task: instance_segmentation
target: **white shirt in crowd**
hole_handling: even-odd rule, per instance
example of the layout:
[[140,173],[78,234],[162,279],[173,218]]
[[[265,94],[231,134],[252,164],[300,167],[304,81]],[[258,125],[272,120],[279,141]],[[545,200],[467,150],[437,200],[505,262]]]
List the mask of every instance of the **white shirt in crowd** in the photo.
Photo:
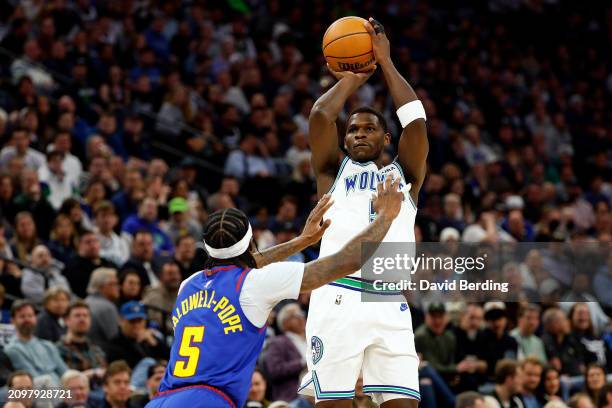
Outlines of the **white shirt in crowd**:
[[78,179],[68,175],[71,173],[66,173],[62,176],[52,173],[46,165],[39,167],[38,171],[39,181],[45,183],[49,188],[49,193],[48,200],[55,210],[59,210],[63,202],[68,198],[72,197],[74,192],[78,191]]
[[117,265],[123,265],[128,260],[130,253],[129,243],[113,231],[110,235],[104,235],[98,231],[97,234],[100,244],[100,256],[111,261]]

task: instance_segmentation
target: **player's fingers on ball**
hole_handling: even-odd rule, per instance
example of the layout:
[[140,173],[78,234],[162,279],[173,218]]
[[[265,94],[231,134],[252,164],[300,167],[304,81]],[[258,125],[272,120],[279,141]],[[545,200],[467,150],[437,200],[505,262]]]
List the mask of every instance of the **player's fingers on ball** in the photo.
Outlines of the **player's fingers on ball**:
[[375,33],[374,29],[370,21],[365,21],[364,23],[364,27],[365,27],[369,34],[374,35]]

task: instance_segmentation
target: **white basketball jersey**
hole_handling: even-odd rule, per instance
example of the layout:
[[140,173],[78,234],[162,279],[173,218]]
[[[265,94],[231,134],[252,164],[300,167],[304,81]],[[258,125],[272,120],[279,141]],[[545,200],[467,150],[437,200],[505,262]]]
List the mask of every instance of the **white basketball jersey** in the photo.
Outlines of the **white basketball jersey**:
[[[407,184],[400,166],[396,161],[380,169],[379,170],[374,162],[359,163],[352,160],[346,156],[342,163],[335,181],[330,191],[334,203],[323,218],[332,220],[331,224],[322,237],[320,252],[321,257],[338,252],[343,246],[371,223],[376,217],[372,203],[372,197],[375,193],[378,182],[383,181],[389,173],[393,178],[400,177],[400,188]],[[417,209],[408,193],[402,203],[400,213],[393,222],[383,242],[415,242],[414,226]],[[360,277],[360,270],[349,276]]]

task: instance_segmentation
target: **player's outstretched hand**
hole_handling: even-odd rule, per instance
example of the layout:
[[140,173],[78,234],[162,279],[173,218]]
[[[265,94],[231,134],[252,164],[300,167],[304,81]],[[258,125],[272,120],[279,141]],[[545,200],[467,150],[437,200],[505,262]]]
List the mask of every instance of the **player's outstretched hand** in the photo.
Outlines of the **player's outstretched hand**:
[[399,213],[404,195],[403,193],[399,191],[399,177],[392,181],[391,177],[388,175],[384,182],[385,183],[379,182],[377,186],[377,194],[373,196],[373,207],[378,216],[387,217],[392,220],[396,218]]
[[356,87],[363,85],[373,74],[376,70],[376,65],[373,65],[371,69],[365,72],[356,73],[351,71],[334,71],[328,63],[327,67],[331,74],[338,80],[346,80],[350,81],[355,84]]
[[315,207],[310,213],[307,219],[303,230],[300,236],[304,239],[311,245],[319,241],[325,231],[331,223],[330,219],[323,222],[323,216],[333,203],[329,194],[325,194],[319,201]]
[[390,44],[385,32],[384,27],[376,20],[370,17],[368,21],[364,22],[364,26],[370,35],[372,39],[372,44],[373,52],[377,62],[383,64],[391,61],[390,54]]

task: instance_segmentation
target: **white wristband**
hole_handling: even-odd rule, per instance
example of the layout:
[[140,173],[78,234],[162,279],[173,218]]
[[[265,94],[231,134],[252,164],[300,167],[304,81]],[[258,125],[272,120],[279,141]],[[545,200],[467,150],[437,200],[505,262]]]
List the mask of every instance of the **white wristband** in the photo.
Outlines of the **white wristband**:
[[408,124],[417,119],[423,118],[422,119],[426,120],[426,114],[423,106],[420,100],[416,100],[405,104],[398,109],[397,109],[396,113],[400,121],[402,128],[405,128]]

